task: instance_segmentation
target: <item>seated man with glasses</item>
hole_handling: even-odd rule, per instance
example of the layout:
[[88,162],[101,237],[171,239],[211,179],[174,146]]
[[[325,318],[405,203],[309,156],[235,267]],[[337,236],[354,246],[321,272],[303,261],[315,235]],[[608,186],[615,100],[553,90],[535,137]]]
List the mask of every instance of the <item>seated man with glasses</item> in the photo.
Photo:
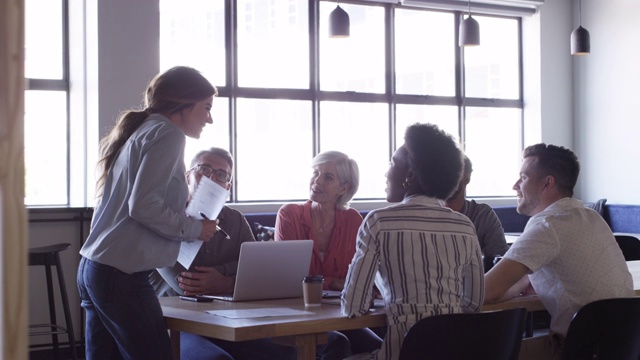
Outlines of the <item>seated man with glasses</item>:
[[[210,242],[203,243],[190,268],[186,270],[178,261],[174,266],[157,269],[151,276],[151,282],[158,296],[166,296],[208,294],[216,295],[233,293],[241,243],[247,241],[256,241],[246,218],[237,210],[224,206],[218,216],[219,226],[228,233],[229,238],[221,231],[216,232]],[[240,342],[229,342],[181,332],[181,359],[214,359],[218,360],[241,359],[290,359],[295,357],[295,349],[271,343],[269,339]],[[186,174],[190,195],[193,195],[201,178],[205,176],[229,190],[231,186],[233,163],[233,157],[227,150],[213,147],[199,152],[195,155]]]
[[[233,292],[241,243],[247,241],[255,241],[251,228],[243,215],[236,210],[224,206],[218,217],[220,228],[225,230],[230,238],[226,238],[223,231],[217,232],[209,242],[203,244],[193,262],[190,269],[185,269],[179,262],[172,267],[162,268],[151,276],[158,296],[192,295],[201,294],[227,294]],[[212,148],[198,152],[192,160],[191,166],[186,175],[190,194],[193,195],[201,178],[205,176],[228,190],[231,186],[233,160],[232,156],[228,151],[218,148]]]

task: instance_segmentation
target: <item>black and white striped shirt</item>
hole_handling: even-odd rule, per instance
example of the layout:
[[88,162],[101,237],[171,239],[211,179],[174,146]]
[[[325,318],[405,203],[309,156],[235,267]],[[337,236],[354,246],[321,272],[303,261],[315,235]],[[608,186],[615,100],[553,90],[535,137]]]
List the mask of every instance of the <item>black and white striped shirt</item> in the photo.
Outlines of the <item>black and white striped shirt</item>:
[[420,319],[431,315],[479,311],[484,298],[484,282],[481,251],[473,225],[467,217],[442,206],[436,199],[423,196],[411,196],[400,203],[370,212],[359,229],[356,251],[348,272],[342,299],[342,313],[349,317],[361,316],[368,311],[371,300],[374,281],[384,300],[389,328],[381,349],[376,355],[376,359],[397,359],[403,339],[410,327]]

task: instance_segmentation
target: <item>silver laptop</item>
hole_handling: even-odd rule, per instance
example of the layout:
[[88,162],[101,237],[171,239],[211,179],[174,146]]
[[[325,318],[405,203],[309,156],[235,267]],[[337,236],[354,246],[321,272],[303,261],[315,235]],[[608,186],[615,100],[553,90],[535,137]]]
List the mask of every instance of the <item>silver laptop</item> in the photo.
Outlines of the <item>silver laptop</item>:
[[302,280],[304,276],[308,275],[313,246],[313,240],[288,240],[285,241],[245,242],[241,245],[235,286],[233,295],[225,296],[208,296],[219,300],[234,301],[263,300],[270,299],[302,297]]

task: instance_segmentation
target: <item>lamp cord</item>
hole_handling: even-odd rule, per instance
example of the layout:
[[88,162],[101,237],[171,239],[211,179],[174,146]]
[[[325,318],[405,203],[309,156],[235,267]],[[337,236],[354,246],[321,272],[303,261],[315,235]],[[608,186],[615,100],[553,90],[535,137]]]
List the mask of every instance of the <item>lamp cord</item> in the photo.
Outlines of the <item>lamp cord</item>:
[[579,0],[579,26],[581,26],[581,0]]
[[471,16],[470,13],[470,1],[472,0],[468,0],[468,15]]

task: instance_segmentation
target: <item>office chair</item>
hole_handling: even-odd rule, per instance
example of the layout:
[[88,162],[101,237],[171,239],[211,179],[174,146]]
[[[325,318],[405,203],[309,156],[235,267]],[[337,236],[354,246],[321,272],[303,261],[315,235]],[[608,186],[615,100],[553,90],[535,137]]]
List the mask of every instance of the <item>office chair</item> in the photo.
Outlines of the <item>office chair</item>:
[[524,329],[527,310],[523,308],[517,308],[490,312],[450,314],[432,316],[420,320],[411,328],[405,337],[401,350],[399,360],[407,360],[454,359],[458,360],[485,359],[500,360],[517,359]]
[[625,261],[640,260],[640,241],[637,237],[626,235],[614,235],[617,242],[622,251],[625,258]]
[[593,359],[611,359],[620,360],[631,359],[636,360],[640,358],[640,297],[598,300],[585,305],[576,314],[570,325],[565,342],[563,353],[563,359],[570,360]]

